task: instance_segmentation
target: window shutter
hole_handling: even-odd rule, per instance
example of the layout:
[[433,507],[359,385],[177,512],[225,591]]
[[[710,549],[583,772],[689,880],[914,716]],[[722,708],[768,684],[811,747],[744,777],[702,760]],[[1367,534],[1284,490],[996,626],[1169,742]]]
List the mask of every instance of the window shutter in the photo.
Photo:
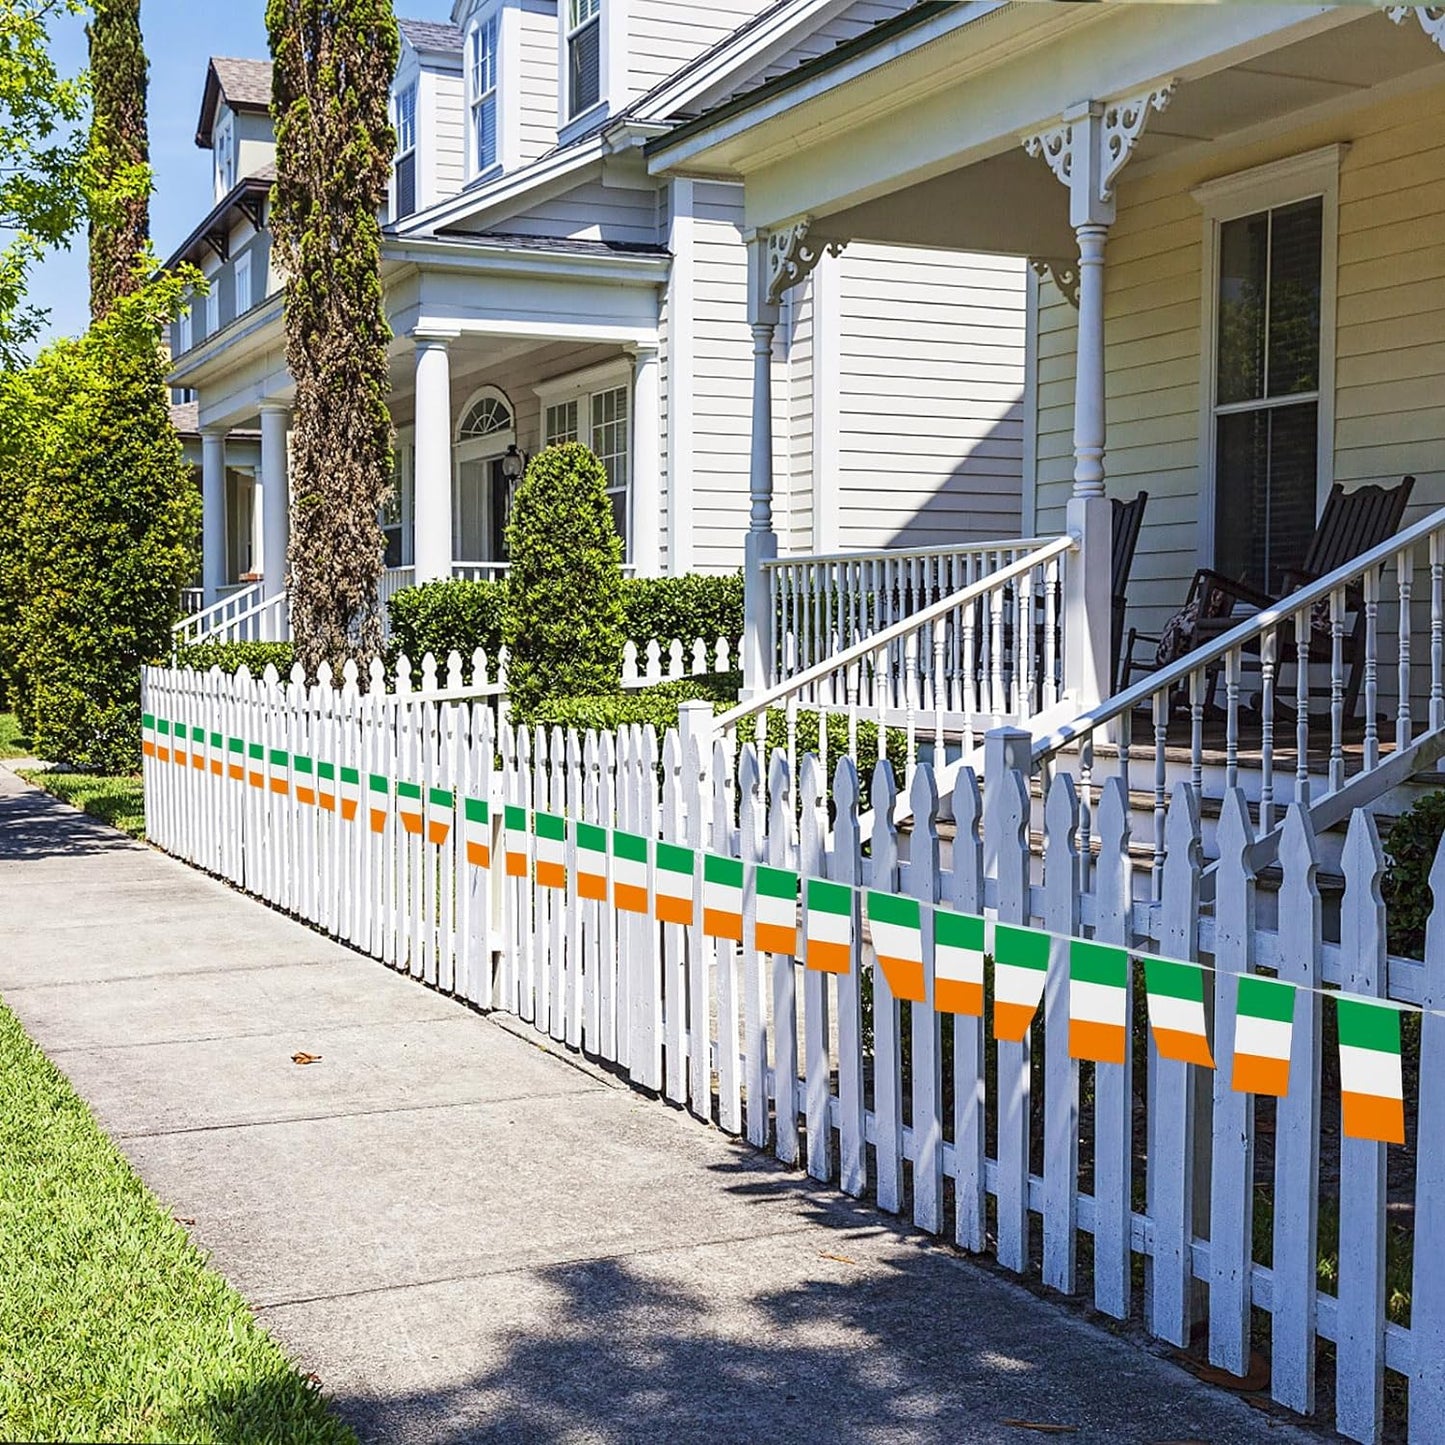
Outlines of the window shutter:
[[416,210],[415,152],[401,158],[396,164],[395,173],[396,219],[400,219],[410,215]]
[[591,108],[600,98],[600,22],[596,20],[573,36],[570,45],[569,114],[575,116]]

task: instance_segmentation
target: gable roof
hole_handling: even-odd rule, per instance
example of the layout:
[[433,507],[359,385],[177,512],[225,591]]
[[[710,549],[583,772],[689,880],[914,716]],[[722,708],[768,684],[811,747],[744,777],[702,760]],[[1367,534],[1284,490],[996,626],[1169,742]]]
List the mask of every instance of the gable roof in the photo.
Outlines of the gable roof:
[[412,47],[418,51],[450,54],[460,52],[463,48],[463,35],[458,27],[446,23],[398,17],[397,23],[400,33]]
[[211,149],[214,118],[217,105],[222,101],[232,110],[241,113],[269,113],[272,88],[272,63],[268,60],[219,57],[211,57],[208,67],[195,142],[202,149]]

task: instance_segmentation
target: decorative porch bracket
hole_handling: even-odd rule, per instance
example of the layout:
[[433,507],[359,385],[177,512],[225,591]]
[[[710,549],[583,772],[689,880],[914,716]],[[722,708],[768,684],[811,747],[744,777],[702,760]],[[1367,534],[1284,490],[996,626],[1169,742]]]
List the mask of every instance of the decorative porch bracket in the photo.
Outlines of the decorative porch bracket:
[[771,303],[778,304],[785,293],[803,281],[818,265],[825,253],[837,257],[847,243],[840,241],[825,242],[821,247],[808,240],[813,223],[812,217],[805,217],[793,225],[779,232],[770,233],[767,238],[767,296]]
[[1404,23],[1412,13],[1418,20],[1425,33],[1441,50],[1445,52],[1445,5],[1413,6],[1393,5],[1386,7],[1386,12],[1391,20],[1398,25]]
[[1077,311],[1079,307],[1079,269],[1076,261],[1051,258],[1032,258],[1029,264],[1040,280],[1051,279],[1066,301]]
[[[1109,582],[1112,520],[1105,494],[1105,449],[1104,256],[1108,231],[1116,216],[1114,183],[1136,147],[1151,114],[1166,109],[1179,82],[1172,80],[1134,96],[1106,102],[1090,100],[1077,103],[1064,110],[1057,125],[1020,137],[1027,154],[1044,159],[1070,196],[1070,219],[1079,247],[1073,302],[1078,312],[1074,424],[1074,485],[1066,522],[1079,547],[1065,571],[1065,687],[1075,704],[1096,706],[1110,691],[1110,650],[1112,607]],[[1067,272],[1058,261],[1039,261],[1062,286]]]

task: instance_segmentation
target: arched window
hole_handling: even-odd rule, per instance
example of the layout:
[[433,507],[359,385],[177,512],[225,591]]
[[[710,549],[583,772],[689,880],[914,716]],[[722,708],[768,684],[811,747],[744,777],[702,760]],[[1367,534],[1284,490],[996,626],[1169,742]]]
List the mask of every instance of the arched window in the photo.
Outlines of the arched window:
[[464,413],[458,432],[458,441],[476,441],[505,435],[514,431],[514,416],[511,406],[504,394],[495,388],[487,387],[473,397]]

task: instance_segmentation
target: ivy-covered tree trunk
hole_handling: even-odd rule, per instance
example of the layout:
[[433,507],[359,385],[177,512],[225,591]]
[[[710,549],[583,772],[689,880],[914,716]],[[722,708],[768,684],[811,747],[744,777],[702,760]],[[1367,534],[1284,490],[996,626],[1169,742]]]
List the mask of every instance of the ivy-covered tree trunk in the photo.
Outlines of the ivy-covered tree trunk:
[[389,90],[399,56],[399,36],[390,0],[268,0],[267,23],[273,60],[273,108],[277,137],[277,175],[272,212],[273,240],[286,282],[285,309],[288,366],[296,388],[291,459],[292,521],[288,568],[292,631],[299,660],[311,675],[323,660],[337,668],[349,657],[366,660],[380,648],[378,593],[384,546],[377,515],[391,482],[393,429],[387,407],[389,330],[381,294],[379,211],[385,200],[394,141],[389,119]]
[[98,189],[90,227],[91,315],[97,320],[107,315],[117,300],[137,289],[145,279],[138,267],[149,240],[149,195],[147,103],[148,69],[140,23],[140,0],[94,0],[94,17],[87,29],[92,93],[91,158]]

